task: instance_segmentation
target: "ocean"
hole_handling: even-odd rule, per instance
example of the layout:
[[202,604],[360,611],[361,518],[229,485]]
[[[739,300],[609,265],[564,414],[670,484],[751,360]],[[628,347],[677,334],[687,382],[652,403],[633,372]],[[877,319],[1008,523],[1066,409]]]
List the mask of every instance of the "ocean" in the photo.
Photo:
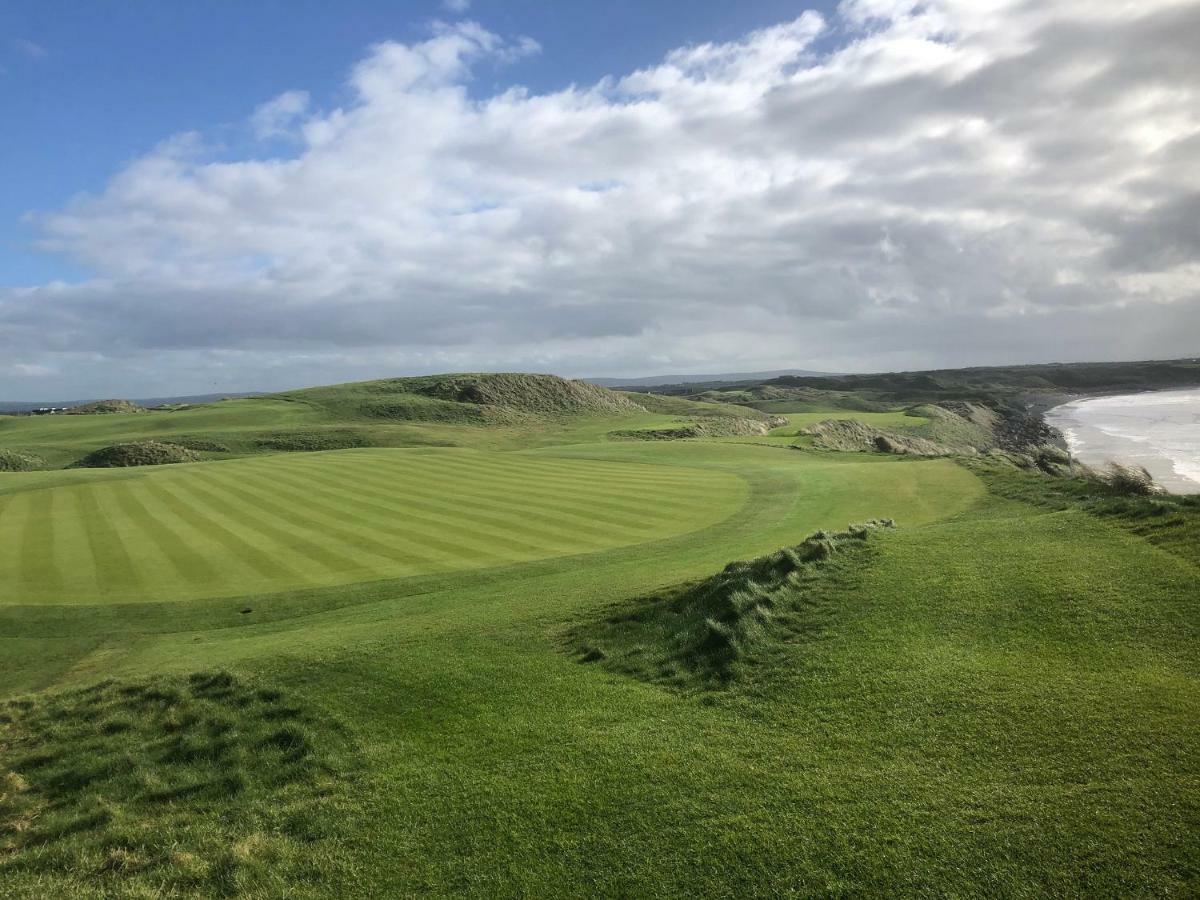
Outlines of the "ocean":
[[1086,465],[1100,467],[1110,461],[1145,467],[1162,486],[1175,493],[1200,493],[1200,389],[1161,391],[1078,400],[1054,408],[1046,413],[1047,421],[1064,433],[1076,458]]

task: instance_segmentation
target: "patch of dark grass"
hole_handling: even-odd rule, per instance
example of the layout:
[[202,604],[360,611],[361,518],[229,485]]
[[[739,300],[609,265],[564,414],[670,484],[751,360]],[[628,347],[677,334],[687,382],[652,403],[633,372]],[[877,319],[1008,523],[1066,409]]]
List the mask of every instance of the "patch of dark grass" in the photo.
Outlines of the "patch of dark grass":
[[603,620],[574,630],[568,639],[581,664],[598,663],[611,670],[655,682],[681,687],[720,687],[735,677],[741,667],[769,649],[776,639],[806,631],[807,617],[795,614],[809,606],[836,564],[859,564],[869,536],[878,529],[894,527],[890,519],[851,526],[844,532],[817,532],[801,543],[755,559],[730,563],[722,572],[695,584],[680,586],[635,602]]
[[311,430],[283,432],[261,436],[255,439],[255,445],[261,449],[285,452],[316,452],[372,446],[370,440],[360,432],[349,430]]
[[231,453],[233,449],[229,444],[219,441],[204,437],[180,436],[172,436],[172,443],[197,452],[218,453]]
[[244,891],[272,865],[294,859],[303,867],[308,845],[333,833],[329,807],[338,797],[352,752],[341,729],[327,718],[312,716],[278,689],[221,670],[130,682],[108,680],[81,689],[14,699],[1,705],[6,717],[0,727],[0,881],[10,871],[57,879],[78,879],[80,894],[93,890],[84,883],[89,876],[115,880],[138,895],[219,894],[225,890]]

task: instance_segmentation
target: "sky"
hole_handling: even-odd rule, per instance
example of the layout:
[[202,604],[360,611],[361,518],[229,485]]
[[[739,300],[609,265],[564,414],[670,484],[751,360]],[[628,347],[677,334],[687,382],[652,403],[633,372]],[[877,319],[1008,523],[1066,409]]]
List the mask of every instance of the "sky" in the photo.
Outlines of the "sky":
[[1026,362],[1180,357],[1200,351],[1200,0],[844,0],[837,2],[430,0],[426,2],[257,0],[79,2],[7,0],[0,20],[0,399],[47,399],[257,390],[439,371],[547,371],[575,377],[791,368],[869,371]]

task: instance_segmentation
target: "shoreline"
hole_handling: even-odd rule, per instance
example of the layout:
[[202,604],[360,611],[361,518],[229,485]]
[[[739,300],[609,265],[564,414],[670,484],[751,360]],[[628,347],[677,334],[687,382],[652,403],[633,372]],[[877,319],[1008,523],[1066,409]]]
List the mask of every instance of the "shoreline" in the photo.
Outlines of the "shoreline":
[[[1040,412],[1044,419],[1062,438],[1065,447],[1081,464],[1097,468],[1112,462],[1145,468],[1160,486],[1175,494],[1200,494],[1200,385],[1187,387],[1131,392],[1106,392],[1080,396],[1057,395],[1062,401]],[[1138,402],[1168,394],[1158,403]],[[1100,407],[1090,405],[1096,401],[1118,401]]]

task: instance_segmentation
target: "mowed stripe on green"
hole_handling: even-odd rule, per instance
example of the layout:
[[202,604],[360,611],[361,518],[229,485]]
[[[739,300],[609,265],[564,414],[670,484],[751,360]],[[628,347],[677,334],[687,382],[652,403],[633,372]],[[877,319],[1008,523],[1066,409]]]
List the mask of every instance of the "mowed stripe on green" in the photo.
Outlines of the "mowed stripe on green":
[[18,498],[11,511],[15,513],[20,531],[20,570],[19,589],[27,590],[34,588],[53,594],[61,591],[62,574],[55,562],[54,510],[56,495],[55,491],[35,491]]
[[[503,536],[514,523],[519,523],[524,532],[541,535],[551,546],[562,540],[564,526],[571,535],[599,535],[605,544],[613,524],[631,530],[656,530],[658,523],[645,519],[646,500],[620,505],[620,514],[606,514],[603,510],[616,504],[593,491],[581,488],[568,495],[534,489],[521,479],[497,479],[474,489],[472,498],[473,510],[472,523],[482,539],[490,543],[497,540],[497,529]],[[433,519],[444,518],[450,508],[446,496],[435,487],[421,488],[421,481],[414,481],[406,490],[402,503],[406,511],[423,510]],[[349,492],[375,507],[386,508],[387,504],[372,501],[372,494],[356,486],[349,475],[339,478],[324,472],[322,479],[336,485],[339,491]],[[658,509],[682,512],[687,508],[664,499]],[[586,504],[586,510],[580,511],[581,501]]]
[[86,485],[73,492],[77,506],[77,513],[89,545],[98,588],[105,592],[128,592],[135,595],[140,594],[141,578],[120,534],[112,525],[108,515],[99,502],[96,486]]
[[94,480],[14,493],[0,505],[0,539],[19,552],[0,554],[0,580],[15,587],[2,596],[5,603],[81,603],[200,599],[487,567],[600,550],[663,538],[706,527],[737,512],[748,494],[745,483],[731,472],[591,460],[531,459],[510,454],[440,449],[348,451],[147,469],[133,478]]

